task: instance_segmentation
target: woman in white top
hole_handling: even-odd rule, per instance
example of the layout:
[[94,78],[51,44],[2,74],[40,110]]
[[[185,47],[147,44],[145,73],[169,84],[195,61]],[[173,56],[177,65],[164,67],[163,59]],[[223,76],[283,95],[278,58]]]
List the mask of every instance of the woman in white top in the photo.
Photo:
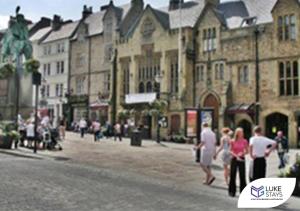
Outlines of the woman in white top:
[[229,182],[229,166],[231,162],[230,144],[231,137],[229,136],[230,132],[233,132],[228,128],[223,128],[222,131],[223,136],[221,138],[220,142],[220,146],[217,151],[215,157],[214,155],[214,159],[217,159],[218,154],[223,150],[222,157],[224,171],[224,175],[225,181],[228,186]]

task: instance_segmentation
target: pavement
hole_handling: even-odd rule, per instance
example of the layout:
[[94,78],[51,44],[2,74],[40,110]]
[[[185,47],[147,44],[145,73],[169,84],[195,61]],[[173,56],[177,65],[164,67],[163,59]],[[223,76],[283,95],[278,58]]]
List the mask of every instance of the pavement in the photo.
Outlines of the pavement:
[[[218,180],[210,187],[201,184],[203,174],[198,164],[195,163],[192,153],[192,145],[168,143],[157,144],[153,141],[143,141],[143,147],[131,147],[128,138],[120,142],[116,142],[111,139],[104,139],[98,143],[93,142],[93,136],[88,135],[82,140],[78,134],[68,133],[65,141],[62,142],[64,151],[39,151],[36,155],[30,150],[22,148],[15,150],[0,150],[0,176],[1,182],[0,189],[5,191],[0,191],[0,202],[1,210],[228,210],[236,210],[237,198],[231,198],[227,196],[227,189],[223,178],[222,163],[219,158],[213,165],[213,171]],[[279,172],[277,168],[278,162],[277,156],[274,152],[268,161],[268,177],[276,177]],[[281,210],[299,210],[300,199],[292,197],[287,203],[276,209]],[[291,159],[299,151],[291,150]],[[26,206],[21,205],[25,200]]]

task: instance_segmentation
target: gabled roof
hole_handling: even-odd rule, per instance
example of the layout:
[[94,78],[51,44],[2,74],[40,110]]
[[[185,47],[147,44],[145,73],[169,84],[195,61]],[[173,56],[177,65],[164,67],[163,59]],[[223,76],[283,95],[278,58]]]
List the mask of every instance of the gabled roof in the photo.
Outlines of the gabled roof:
[[163,11],[169,14],[170,28],[170,29],[174,29],[182,27],[194,27],[205,5],[204,0],[196,0],[192,1],[188,1],[183,3],[180,9],[173,10],[169,10],[169,7],[165,7],[157,9]]
[[79,21],[74,21],[76,22],[66,23],[68,24],[63,24],[59,30],[53,31],[52,29],[51,33],[41,42],[44,43],[51,42],[63,39],[67,39],[71,37],[75,31],[79,23]]
[[263,24],[272,22],[273,20],[272,16],[271,11],[275,4],[277,0],[244,0],[236,1],[232,0],[232,1],[221,3],[217,6],[217,9],[224,15],[226,22],[226,26],[229,28],[237,28],[242,27],[242,24],[245,19],[250,18],[256,18],[256,24]]
[[30,41],[35,42],[35,41],[39,41],[43,38],[51,31],[51,27],[46,27],[44,28],[43,28],[39,30],[30,37]]
[[[103,19],[107,11],[107,9],[100,11],[94,13],[90,15],[85,19],[83,21],[84,24],[87,24],[88,30],[88,36],[92,36],[97,35],[103,33]],[[118,6],[113,6],[117,14],[116,14],[119,20],[122,21],[125,17],[130,8],[130,4],[124,4],[126,5]],[[77,34],[75,34],[74,37],[75,39],[77,36]]]

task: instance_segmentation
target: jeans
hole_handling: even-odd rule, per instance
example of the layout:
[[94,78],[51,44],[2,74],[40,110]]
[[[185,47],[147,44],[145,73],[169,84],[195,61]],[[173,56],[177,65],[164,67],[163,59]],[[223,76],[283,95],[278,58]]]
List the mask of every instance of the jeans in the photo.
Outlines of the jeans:
[[99,140],[100,140],[100,131],[95,131],[94,134],[94,140],[95,142]]
[[258,179],[265,178],[266,176],[266,161],[264,157],[260,157],[262,158],[257,158],[252,162],[254,162],[253,165],[253,181]]
[[81,136],[81,138],[84,138],[85,130],[85,128],[80,128]]
[[285,168],[285,162],[284,157],[285,153],[284,152],[280,152],[278,153],[279,161],[280,161],[279,168]]

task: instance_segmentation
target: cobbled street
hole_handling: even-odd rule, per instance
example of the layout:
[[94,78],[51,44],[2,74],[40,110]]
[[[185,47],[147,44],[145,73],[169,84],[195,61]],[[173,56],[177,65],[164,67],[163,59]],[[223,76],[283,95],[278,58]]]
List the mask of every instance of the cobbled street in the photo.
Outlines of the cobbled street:
[[[202,173],[197,164],[194,164],[190,145],[166,144],[159,145],[150,141],[144,141],[142,148],[130,147],[127,139],[122,142],[115,142],[110,139],[97,143],[93,143],[92,136],[88,136],[84,139],[80,139],[78,134],[69,133],[66,141],[63,142],[64,150],[60,152],[39,151],[38,155],[33,155],[30,150],[22,149],[10,151],[0,151],[1,169],[0,173],[1,185],[0,201],[1,211],[22,210],[81,210],[85,211],[108,210],[188,210],[211,210],[218,211],[231,209],[237,205],[237,198],[228,198],[222,176],[220,161],[215,161],[214,170],[217,180],[212,187],[202,186]],[[300,200],[292,197],[285,205],[275,210],[297,210]],[[272,159],[277,159],[273,155]]]

